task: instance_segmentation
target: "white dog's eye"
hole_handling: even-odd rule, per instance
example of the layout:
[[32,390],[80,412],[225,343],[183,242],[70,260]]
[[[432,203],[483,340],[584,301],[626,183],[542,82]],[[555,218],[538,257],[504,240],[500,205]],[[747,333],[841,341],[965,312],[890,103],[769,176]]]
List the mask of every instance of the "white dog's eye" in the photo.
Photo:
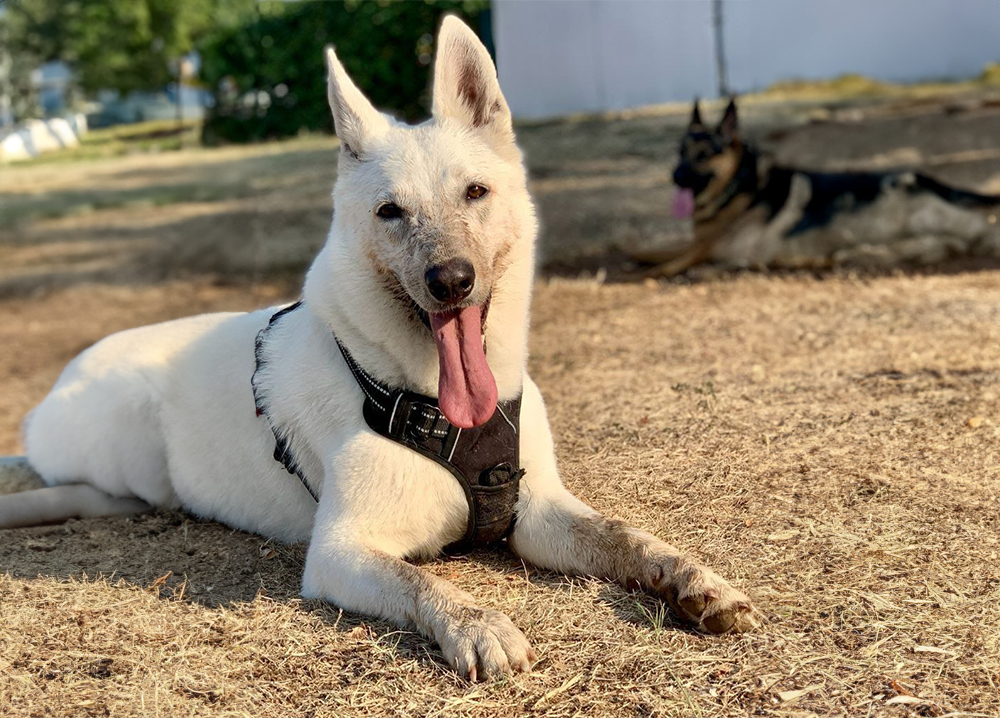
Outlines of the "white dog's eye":
[[479,199],[486,195],[489,191],[489,189],[479,184],[473,183],[467,189],[466,199],[473,200]]
[[386,220],[397,219],[401,217],[404,211],[397,205],[393,203],[385,203],[376,208],[376,215],[380,218]]

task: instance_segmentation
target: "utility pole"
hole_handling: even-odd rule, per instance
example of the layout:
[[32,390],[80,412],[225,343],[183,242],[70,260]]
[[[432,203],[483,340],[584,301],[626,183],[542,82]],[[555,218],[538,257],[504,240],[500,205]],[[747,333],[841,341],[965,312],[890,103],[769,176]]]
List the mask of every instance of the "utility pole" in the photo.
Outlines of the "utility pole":
[[178,137],[180,141],[180,148],[183,149],[184,139],[183,88],[183,80],[194,75],[193,64],[191,60],[188,56],[184,56],[171,63],[172,69],[175,69],[176,83],[176,89],[175,98],[177,107],[176,120]]
[[723,12],[722,0],[712,0],[712,18],[713,22],[718,92],[720,97],[725,97],[729,95],[729,89],[724,45]]
[[177,123],[177,131],[182,146],[183,144],[183,111],[182,88],[182,84],[180,75],[178,75],[176,85]]

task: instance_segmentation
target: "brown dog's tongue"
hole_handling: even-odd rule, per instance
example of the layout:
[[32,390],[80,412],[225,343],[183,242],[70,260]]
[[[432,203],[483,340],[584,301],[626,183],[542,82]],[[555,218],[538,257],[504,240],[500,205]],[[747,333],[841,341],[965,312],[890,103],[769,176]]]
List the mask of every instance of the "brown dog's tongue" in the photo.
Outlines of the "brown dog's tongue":
[[481,307],[472,306],[452,312],[430,315],[430,321],[439,356],[439,385],[438,396],[440,408],[450,423],[461,428],[472,428],[486,423],[492,416],[496,408],[498,395],[495,380],[486,359],[481,334],[482,330]]
[[696,208],[694,196],[692,190],[684,188],[678,188],[674,191],[672,206],[672,213],[675,219],[687,219],[692,217]]

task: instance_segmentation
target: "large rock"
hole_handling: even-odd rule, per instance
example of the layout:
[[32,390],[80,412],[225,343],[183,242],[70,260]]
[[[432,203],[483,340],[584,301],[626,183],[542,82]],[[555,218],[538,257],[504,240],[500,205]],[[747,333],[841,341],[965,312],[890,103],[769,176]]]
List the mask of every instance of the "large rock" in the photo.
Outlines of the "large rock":
[[45,121],[50,133],[61,148],[67,148],[79,146],[79,140],[76,134],[67,120],[62,118],[55,118]]
[[985,234],[976,242],[971,246],[971,252],[974,256],[998,259],[1000,259],[1000,222],[991,225]]
[[81,136],[88,131],[86,117],[82,114],[75,114],[65,118],[55,118],[47,120],[28,120],[0,140],[0,161],[8,161],[28,159],[50,151],[79,146]]
[[969,242],[959,237],[943,235],[926,235],[918,237],[911,237],[888,244],[877,244],[865,243],[852,247],[842,249],[834,253],[833,259],[835,264],[873,268],[887,268],[900,265],[914,265],[927,266],[940,263],[951,257],[962,255],[968,251]]
[[940,234],[954,236],[969,242],[979,238],[985,233],[989,226],[986,216],[979,212],[954,205],[933,194],[922,194],[912,200],[912,208],[906,223],[906,230],[911,236],[934,235]]
[[964,252],[968,243],[956,237],[928,235],[901,240],[889,246],[896,255],[897,259],[900,263],[928,266],[942,262],[950,257]]
[[870,268],[889,268],[898,263],[897,255],[892,250],[890,245],[879,244],[879,245],[864,243],[859,245],[842,249],[834,252],[832,259],[834,264]]
[[39,476],[28,463],[26,458],[21,456],[0,456],[0,494],[7,494],[37,488],[41,488],[44,484]]
[[61,145],[55,134],[51,132],[47,123],[41,120],[27,120],[17,132],[24,140],[29,153],[33,156],[60,149]]
[[74,133],[80,139],[88,130],[88,126],[86,116],[81,113],[77,113],[65,118]]
[[25,138],[19,133],[15,132],[3,138],[0,142],[0,161],[10,161],[28,159],[34,156],[29,150],[25,142]]
[[667,231],[644,231],[624,232],[614,240],[615,247],[639,262],[651,264],[659,264],[677,257],[693,244],[694,238],[692,223],[688,220],[686,223],[672,222],[666,227]]

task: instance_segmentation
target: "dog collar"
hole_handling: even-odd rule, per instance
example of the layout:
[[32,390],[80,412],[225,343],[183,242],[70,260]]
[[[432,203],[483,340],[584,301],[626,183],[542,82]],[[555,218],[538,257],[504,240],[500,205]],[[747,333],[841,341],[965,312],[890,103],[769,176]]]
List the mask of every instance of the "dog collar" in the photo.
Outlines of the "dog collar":
[[[359,365],[341,341],[333,336],[352,375],[364,394],[363,415],[366,423],[373,431],[434,461],[448,470],[462,486],[469,509],[466,531],[461,540],[445,548],[447,552],[490,545],[506,537],[513,529],[520,480],[525,473],[519,463],[519,423],[521,396],[498,403],[493,416],[483,425],[470,429],[462,429],[451,424],[440,410],[437,399],[403,389],[391,387],[375,379]],[[297,476],[315,500],[319,499],[292,454],[286,434],[269,420],[276,443],[274,458],[290,473]],[[301,306],[300,302],[278,311],[257,337],[257,370],[264,361],[262,347],[267,330],[281,317]],[[252,381],[258,416],[268,416],[255,382]]]
[[758,182],[756,156],[750,146],[744,146],[744,154],[736,171],[719,196],[708,202],[702,207],[696,209],[696,214],[700,213],[705,220],[710,220],[728,205],[740,193],[756,190]]

